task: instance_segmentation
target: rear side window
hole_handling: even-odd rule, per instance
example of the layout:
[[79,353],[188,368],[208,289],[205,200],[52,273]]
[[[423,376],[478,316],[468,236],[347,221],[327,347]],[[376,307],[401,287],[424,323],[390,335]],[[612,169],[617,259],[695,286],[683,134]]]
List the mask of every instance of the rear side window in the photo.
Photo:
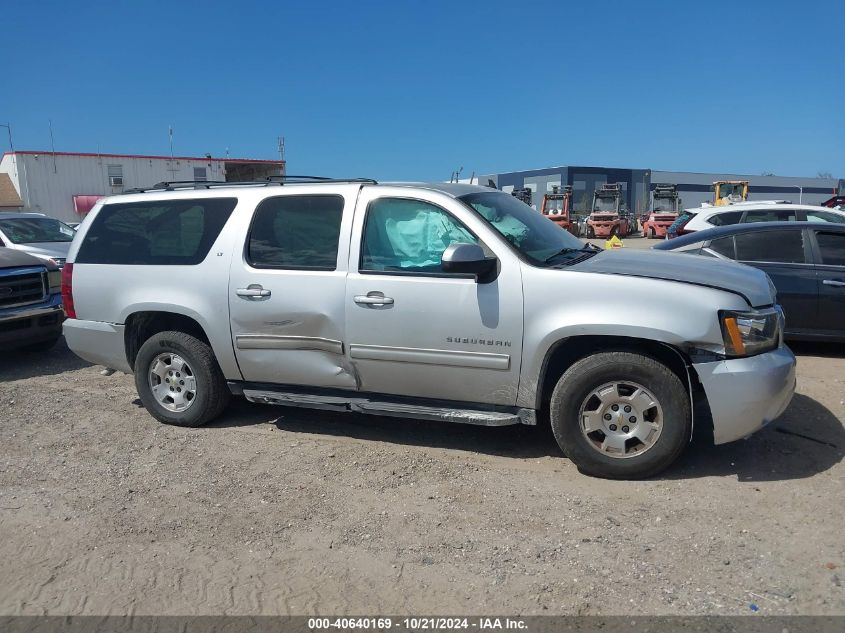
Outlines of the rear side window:
[[730,259],[736,259],[736,254],[734,246],[734,236],[729,236],[727,237],[719,238],[711,241],[707,249]]
[[820,250],[822,263],[828,265],[845,266],[845,234],[817,232],[816,237]]
[[816,222],[845,223],[845,215],[840,215],[835,213],[823,211],[807,211],[807,221]]
[[747,211],[744,223],[768,222],[791,221],[796,221],[797,218],[796,211],[792,210],[762,210],[758,211]]
[[735,211],[733,212],[727,212],[714,215],[707,220],[707,222],[715,226],[723,226],[736,224],[740,222],[742,215],[742,211]]
[[292,195],[268,198],[259,204],[254,216],[248,240],[246,257],[249,264],[256,268],[270,268],[304,270],[336,270],[339,238],[345,198],[337,195]]
[[735,235],[736,255],[737,260],[742,261],[773,262],[784,263],[805,263],[803,240],[803,232],[799,230],[782,230],[778,231],[758,231]]
[[196,265],[204,260],[236,205],[237,198],[206,198],[150,201],[103,205],[85,236],[76,258],[76,263],[139,265]]

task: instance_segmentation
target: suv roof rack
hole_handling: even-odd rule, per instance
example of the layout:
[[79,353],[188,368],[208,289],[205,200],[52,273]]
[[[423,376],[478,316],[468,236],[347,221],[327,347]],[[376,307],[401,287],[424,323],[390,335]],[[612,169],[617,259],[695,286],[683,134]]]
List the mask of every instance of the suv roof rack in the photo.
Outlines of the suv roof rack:
[[366,178],[337,178],[317,176],[287,175],[283,176],[272,176],[262,180],[244,181],[199,181],[193,180],[160,182],[150,187],[144,187],[125,190],[123,194],[143,193],[153,191],[172,191],[184,189],[208,189],[226,187],[264,186],[275,185],[282,186],[287,184],[326,183],[347,183],[378,184],[377,180]]

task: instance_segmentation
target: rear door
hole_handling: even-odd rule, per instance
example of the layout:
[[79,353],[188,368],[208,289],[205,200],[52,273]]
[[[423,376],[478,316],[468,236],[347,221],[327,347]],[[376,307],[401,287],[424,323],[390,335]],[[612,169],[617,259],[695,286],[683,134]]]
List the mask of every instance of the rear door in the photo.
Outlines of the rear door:
[[800,331],[815,328],[818,311],[818,295],[814,267],[812,263],[812,248],[806,243],[804,231],[799,227],[791,228],[746,232],[735,235],[736,260],[761,269],[769,275],[777,289],[778,301],[783,306],[786,317],[787,329],[791,331]]
[[291,190],[285,194],[264,198],[255,208],[247,234],[243,238],[244,250],[233,257],[230,274],[229,299],[233,343],[237,360],[245,380],[255,382],[355,389],[356,382],[344,359],[344,302],[350,226],[358,186],[306,187],[298,185],[284,188]]
[[[416,189],[380,186],[364,188],[355,216],[345,305],[350,359],[357,369],[363,391],[454,401],[515,405],[518,386],[522,347],[523,301],[520,262],[504,244],[485,245],[478,236],[490,231],[479,217],[461,203],[441,193]],[[491,283],[477,283],[472,276],[443,273],[439,261],[448,244],[456,242],[477,243],[499,259],[500,273]]]
[[819,307],[818,328],[840,336],[845,335],[845,233],[818,229],[812,231],[817,247],[818,262],[816,268],[819,296]]

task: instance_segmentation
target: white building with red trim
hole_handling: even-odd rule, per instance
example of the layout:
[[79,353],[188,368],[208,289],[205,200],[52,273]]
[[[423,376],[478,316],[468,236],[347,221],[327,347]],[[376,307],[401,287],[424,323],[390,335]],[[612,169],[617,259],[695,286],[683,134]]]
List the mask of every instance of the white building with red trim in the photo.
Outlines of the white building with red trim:
[[67,222],[78,222],[93,206],[97,199],[135,188],[148,187],[161,182],[184,181],[248,181],[285,174],[285,161],[277,160],[202,157],[129,155],[123,154],[25,151],[6,152],[0,161],[0,179],[6,186],[0,186],[0,210],[39,212]]

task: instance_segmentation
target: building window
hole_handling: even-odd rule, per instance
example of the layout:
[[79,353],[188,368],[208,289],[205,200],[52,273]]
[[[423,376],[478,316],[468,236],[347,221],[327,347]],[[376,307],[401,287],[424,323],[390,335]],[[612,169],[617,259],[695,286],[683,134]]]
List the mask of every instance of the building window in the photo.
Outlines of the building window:
[[122,187],[124,186],[122,165],[108,165],[107,169],[108,173],[109,185],[112,187]]
[[206,167],[193,167],[194,176],[193,181],[207,181],[207,172]]

